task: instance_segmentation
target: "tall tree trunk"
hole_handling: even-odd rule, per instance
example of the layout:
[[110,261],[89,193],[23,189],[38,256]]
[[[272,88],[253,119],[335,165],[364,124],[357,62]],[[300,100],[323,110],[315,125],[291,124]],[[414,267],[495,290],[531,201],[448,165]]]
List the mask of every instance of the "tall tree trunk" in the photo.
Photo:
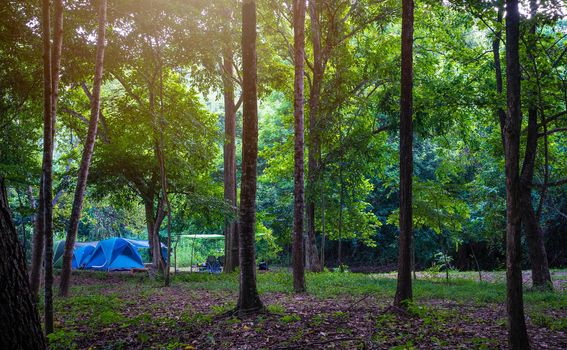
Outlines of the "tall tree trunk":
[[[522,221],[526,234],[528,245],[528,249],[532,270],[532,280],[534,288],[545,289],[553,289],[544,242],[543,231],[540,226],[539,219],[534,210],[531,193],[538,142],[538,127],[537,119],[538,115],[537,98],[538,93],[536,88],[532,87],[529,92],[528,111],[528,125],[526,146],[521,174],[521,199]],[[532,62],[533,66],[532,75],[534,80],[538,80],[538,72],[535,59],[536,41],[537,2],[534,0],[530,0],[531,22],[527,44],[527,49],[528,57]]]
[[304,66],[305,52],[304,47],[305,29],[305,19],[306,5],[305,0],[294,0],[293,4],[294,52],[294,66],[295,70],[294,79],[294,167],[294,217],[293,240],[293,269],[294,291],[298,293],[306,292],[304,270],[304,254],[303,250],[304,246],[303,238],[304,230],[304,211],[305,205],[304,182]]
[[504,130],[506,143],[505,152],[507,221],[506,234],[507,294],[508,336],[509,347],[514,350],[530,348],[525,322],[523,302],[521,258],[521,211],[520,202],[521,198],[519,168],[521,119],[520,82],[519,36],[520,18],[518,6],[518,0],[507,0],[506,38],[507,84],[507,102],[508,112]]
[[103,76],[104,46],[105,48],[105,33],[107,2],[106,0],[100,0],[98,12],[98,22],[97,45],[95,68],[92,97],[91,102],[91,113],[88,131],[83,151],[82,158],[79,170],[73,205],[64,249],[62,266],[60,284],[60,296],[68,296],[69,290],[73,255],[75,242],[81,214],[88,177],[90,164],[94,148],[97,133],[98,121],[100,113],[100,95]]
[[[160,190],[157,191],[158,197],[157,201],[158,205],[156,211],[153,228],[152,229],[152,235],[149,239],[150,250],[152,251],[152,266],[165,275],[166,267],[164,263],[161,249],[160,232],[161,225],[165,216],[165,212],[164,205],[167,205],[164,194],[160,195]],[[156,84],[155,78],[158,72],[154,72],[151,80],[148,85],[149,103],[149,110],[153,127],[154,151],[157,161],[159,179],[161,189],[162,163],[163,151],[161,147],[159,128],[159,122],[156,117],[156,112],[155,108],[156,100],[155,84]]]
[[412,221],[412,185],[413,163],[412,99],[413,75],[413,39],[414,5],[413,0],[402,0],[402,9],[401,82],[400,115],[400,229],[397,288],[393,304],[399,307],[404,305],[404,301],[412,300],[411,261]]
[[63,4],[61,0],[55,1],[55,19],[53,48],[51,44],[50,4],[48,0],[43,0],[42,5],[42,25],[43,47],[44,81],[44,145],[42,167],[42,178],[40,211],[42,232],[38,230],[38,234],[43,234],[45,241],[45,308],[45,334],[53,333],[53,295],[52,291],[53,277],[53,231],[52,176],[52,168],[55,130],[55,120],[60,60],[62,37]]
[[[165,286],[170,287],[170,272],[171,250],[171,224],[172,220],[171,211],[171,206],[168,197],[167,175],[165,161],[165,144],[164,137],[165,121],[163,97],[163,62],[160,48],[158,45],[159,71],[159,93],[160,105],[159,136],[159,142],[157,150],[158,162],[159,162],[160,182],[163,201],[167,215],[168,222],[167,225],[167,257],[164,265],[165,271]],[[159,249],[161,253],[161,244],[159,244]],[[159,225],[157,231],[159,233]]]
[[238,265],[238,241],[237,222],[234,216],[237,210],[236,163],[236,108],[234,99],[233,66],[233,54],[232,49],[227,44],[223,51],[223,81],[225,124],[224,157],[224,200],[231,205],[233,212],[231,218],[225,220],[225,253],[224,272],[228,273],[233,272]]
[[19,243],[8,205],[6,189],[4,179],[0,177],[0,283],[2,287],[0,291],[0,330],[0,349],[46,349],[46,343],[42,331],[40,320],[28,280],[24,255]]
[[313,71],[312,84],[309,99],[308,150],[308,191],[306,208],[307,214],[307,223],[306,262],[306,267],[313,272],[317,272],[321,271],[321,267],[317,251],[315,236],[315,188],[317,181],[318,162],[317,158],[320,152],[318,116],[320,97],[325,66],[321,43],[321,33],[318,0],[309,1],[309,7],[311,22],[311,38],[313,50]]
[[240,280],[239,297],[236,310],[239,315],[249,314],[263,310],[264,306],[258,295],[256,283],[255,240],[256,208],[258,137],[257,86],[256,49],[256,0],[244,0],[242,4],[242,48],[243,82],[242,90],[243,96],[243,125],[242,148],[242,171],[240,201],[240,237],[239,241],[240,249]]

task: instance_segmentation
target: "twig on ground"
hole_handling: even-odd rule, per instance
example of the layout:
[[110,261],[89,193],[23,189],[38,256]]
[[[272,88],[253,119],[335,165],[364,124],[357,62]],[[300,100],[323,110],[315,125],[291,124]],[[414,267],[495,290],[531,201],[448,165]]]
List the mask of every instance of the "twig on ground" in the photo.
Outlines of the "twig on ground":
[[272,349],[287,349],[304,348],[308,348],[314,345],[319,345],[331,343],[335,342],[352,341],[358,341],[363,342],[363,340],[358,338],[352,337],[344,337],[342,338],[328,339],[314,342],[304,343],[306,344],[285,345],[281,345]]
[[349,309],[353,308],[356,305],[365,300],[369,297],[370,297],[370,294],[365,295],[363,298],[362,298],[353,303],[350,304],[348,308]]

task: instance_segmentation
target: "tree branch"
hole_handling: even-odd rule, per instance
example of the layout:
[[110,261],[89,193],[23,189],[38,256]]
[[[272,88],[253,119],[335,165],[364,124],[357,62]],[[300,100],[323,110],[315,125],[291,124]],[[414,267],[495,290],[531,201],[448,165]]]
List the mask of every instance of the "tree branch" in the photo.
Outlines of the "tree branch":
[[561,127],[563,128],[558,128],[550,130],[546,132],[539,133],[538,136],[538,137],[542,137],[547,135],[548,136],[555,133],[565,131],[567,131],[567,127]]

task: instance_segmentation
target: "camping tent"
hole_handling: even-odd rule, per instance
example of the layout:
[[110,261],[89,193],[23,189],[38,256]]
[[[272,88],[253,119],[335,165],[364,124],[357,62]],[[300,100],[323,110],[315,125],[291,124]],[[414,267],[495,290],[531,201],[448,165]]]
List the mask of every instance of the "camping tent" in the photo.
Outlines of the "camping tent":
[[85,269],[104,270],[120,270],[136,268],[145,268],[142,259],[134,245],[127,240],[122,238],[110,238],[105,240],[100,241],[88,260],[85,265]]
[[[79,242],[75,243],[74,248],[72,262],[72,268],[75,269],[82,267],[86,262],[95,248],[98,242],[94,241],[95,242]],[[58,268],[62,267],[63,256],[65,244],[65,241],[57,241],[54,246],[54,267]]]

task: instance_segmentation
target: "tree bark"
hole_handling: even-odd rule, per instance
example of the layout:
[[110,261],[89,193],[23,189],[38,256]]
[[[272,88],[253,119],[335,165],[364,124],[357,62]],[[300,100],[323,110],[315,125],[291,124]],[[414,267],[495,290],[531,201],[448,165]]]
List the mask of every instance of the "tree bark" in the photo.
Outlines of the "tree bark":
[[50,41],[51,34],[50,11],[50,4],[48,0],[43,0],[42,5],[42,22],[44,81],[44,136],[42,168],[42,179],[40,201],[41,231],[37,231],[39,235],[43,234],[45,242],[45,305],[44,309],[45,317],[45,334],[53,333],[53,294],[52,290],[53,278],[53,229],[52,172],[55,126],[55,120],[58,90],[59,74],[62,41],[63,5],[62,0],[57,0],[55,3],[53,48]]
[[73,253],[85,194],[90,165],[95,143],[100,112],[100,95],[103,76],[104,46],[105,48],[105,33],[107,2],[106,0],[100,0],[98,12],[98,22],[97,45],[93,91],[93,97],[91,100],[91,113],[88,131],[83,151],[82,158],[79,170],[73,205],[64,249],[60,283],[60,296],[68,296],[69,292]]
[[7,198],[7,194],[4,179],[0,177],[0,283],[3,287],[0,290],[0,330],[0,349],[46,349],[46,343],[43,335],[39,316],[31,289],[28,280],[24,255],[18,240],[17,235],[11,216]]
[[294,67],[295,71],[294,78],[294,147],[295,154],[294,161],[294,218],[293,241],[293,269],[294,291],[297,293],[302,293],[306,291],[304,271],[304,254],[303,250],[304,246],[303,238],[304,230],[304,211],[305,205],[304,182],[304,66],[305,52],[304,48],[305,32],[305,19],[306,5],[305,0],[294,0],[293,4],[294,52]]
[[[521,210],[522,220],[528,244],[528,249],[532,270],[532,282],[534,287],[540,289],[552,289],[553,287],[550,274],[542,229],[534,209],[531,192],[538,144],[538,109],[536,100],[538,92],[536,88],[531,88],[529,92],[528,111],[528,120],[526,146],[525,151],[521,174],[521,184],[520,188],[521,194]],[[533,70],[531,75],[535,76],[534,80],[538,80],[537,76],[538,72],[535,59],[536,41],[537,2],[534,0],[530,0],[531,20],[527,43],[527,52],[528,58],[533,62]]]
[[320,152],[318,116],[321,90],[325,67],[325,62],[321,42],[321,33],[319,8],[317,0],[309,1],[309,9],[311,21],[311,39],[313,50],[313,75],[309,98],[308,151],[308,191],[306,207],[307,215],[307,224],[306,261],[306,268],[314,272],[319,272],[322,270],[317,251],[315,236],[315,187],[317,180],[318,162],[317,158]]
[[404,306],[404,302],[412,299],[411,260],[412,222],[412,204],[413,142],[412,112],[413,64],[413,39],[414,5],[413,0],[402,0],[402,22],[401,77],[400,121],[400,230],[397,288],[394,301],[394,305],[399,307]]
[[525,322],[523,303],[521,260],[521,214],[520,199],[521,201],[519,168],[521,120],[520,81],[521,77],[519,53],[519,34],[520,20],[518,0],[507,0],[506,5],[507,18],[506,23],[507,100],[508,109],[504,131],[506,144],[505,150],[506,190],[506,214],[507,218],[506,235],[507,297],[508,337],[509,348],[514,350],[530,348]]
[[[224,198],[226,203],[230,204],[233,211],[233,216],[237,211],[236,161],[236,108],[234,98],[234,84],[232,80],[233,68],[233,54],[232,50],[227,44],[223,51],[223,82],[224,100],[225,122],[224,161]],[[225,220],[225,253],[224,272],[229,273],[233,272],[239,263],[238,254],[238,243],[237,220],[233,217]]]
[[243,74],[243,121],[242,154],[242,171],[240,201],[240,237],[239,241],[240,253],[240,281],[239,296],[236,311],[238,315],[243,315],[258,312],[264,309],[263,304],[258,295],[256,283],[255,240],[256,208],[257,166],[258,144],[257,80],[256,51],[256,0],[244,0],[242,4],[242,52]]

